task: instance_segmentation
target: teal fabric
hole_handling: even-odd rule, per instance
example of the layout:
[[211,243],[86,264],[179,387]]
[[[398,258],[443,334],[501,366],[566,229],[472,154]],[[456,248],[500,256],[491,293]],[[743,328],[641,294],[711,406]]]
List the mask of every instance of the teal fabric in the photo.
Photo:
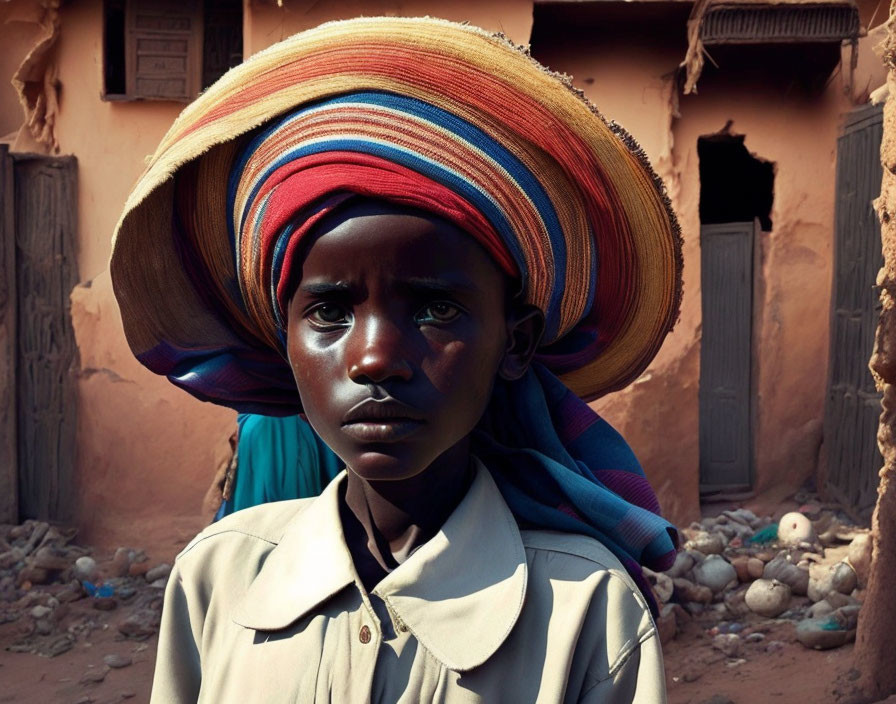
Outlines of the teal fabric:
[[298,416],[274,417],[252,414],[240,414],[237,419],[239,427],[237,469],[232,497],[223,508],[222,515],[267,502],[315,496],[343,469],[343,463],[323,442],[306,422]]

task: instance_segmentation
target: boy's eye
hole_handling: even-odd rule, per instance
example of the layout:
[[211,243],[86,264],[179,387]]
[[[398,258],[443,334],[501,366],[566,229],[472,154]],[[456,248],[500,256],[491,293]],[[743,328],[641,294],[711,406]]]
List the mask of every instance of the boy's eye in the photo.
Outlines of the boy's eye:
[[435,302],[428,305],[421,310],[417,317],[419,322],[447,323],[452,321],[459,316],[461,311],[457,306],[447,302]]
[[314,308],[310,313],[308,317],[313,324],[321,325],[325,326],[338,325],[348,322],[348,312],[345,307],[337,304],[329,303],[324,303]]

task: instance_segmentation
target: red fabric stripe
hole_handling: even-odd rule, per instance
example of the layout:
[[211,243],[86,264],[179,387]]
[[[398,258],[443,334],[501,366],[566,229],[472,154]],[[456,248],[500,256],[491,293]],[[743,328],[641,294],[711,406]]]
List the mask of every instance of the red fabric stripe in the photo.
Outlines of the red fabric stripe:
[[[373,156],[350,152],[327,152],[301,158],[284,165],[270,175],[262,191],[267,192],[275,188],[269,199],[261,227],[261,252],[258,260],[262,268],[269,271],[277,236],[291,219],[321,198],[339,192],[352,193],[419,209],[449,221],[468,233],[480,242],[505,272],[514,277],[520,274],[513,259],[500,237],[485,217],[467,201],[451,190],[411,170],[387,160]],[[278,303],[282,311],[286,310],[287,285],[290,280],[296,252],[303,236],[310,230],[310,226],[304,227],[293,235],[287,248],[277,291]]]

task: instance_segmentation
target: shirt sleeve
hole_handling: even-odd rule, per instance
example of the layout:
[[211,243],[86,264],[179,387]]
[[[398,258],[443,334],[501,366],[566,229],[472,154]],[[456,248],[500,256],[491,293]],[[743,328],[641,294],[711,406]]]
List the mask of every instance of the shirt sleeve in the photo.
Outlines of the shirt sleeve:
[[191,620],[189,605],[181,571],[176,562],[169,577],[164,600],[151,698],[151,704],[194,704],[198,699],[201,682],[201,673],[197,631],[201,632],[201,625]]
[[659,638],[655,630],[638,644],[609,675],[582,693],[579,700],[580,704],[665,704],[666,700],[664,668]]

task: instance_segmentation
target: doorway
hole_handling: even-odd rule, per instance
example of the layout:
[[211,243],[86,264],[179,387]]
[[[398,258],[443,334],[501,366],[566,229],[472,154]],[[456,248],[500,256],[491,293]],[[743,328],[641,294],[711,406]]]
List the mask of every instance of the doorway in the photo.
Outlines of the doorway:
[[748,491],[753,484],[753,429],[754,405],[752,344],[754,309],[754,258],[759,236],[772,230],[770,215],[773,198],[774,164],[751,156],[744,145],[745,136],[729,134],[727,128],[720,134],[699,138],[700,181],[702,331],[699,400],[699,482],[702,495]]
[[827,472],[825,490],[859,521],[869,520],[877,498],[878,473],[884,462],[877,444],[877,432],[881,410],[880,397],[868,367],[881,306],[875,282],[883,262],[879,221],[872,202],[880,193],[882,174],[880,155],[882,135],[882,110],[880,106],[865,106],[850,112],[838,141],[836,183],[834,271],[832,289],[829,371],[825,411],[824,442],[827,452]]
[[32,154],[10,154],[6,146],[0,144],[0,522],[14,523],[23,519],[70,520],[73,506],[72,482],[75,462],[75,428],[76,394],[73,371],[77,363],[77,350],[70,317],[70,293],[76,284],[77,164],[74,157],[55,157]]

